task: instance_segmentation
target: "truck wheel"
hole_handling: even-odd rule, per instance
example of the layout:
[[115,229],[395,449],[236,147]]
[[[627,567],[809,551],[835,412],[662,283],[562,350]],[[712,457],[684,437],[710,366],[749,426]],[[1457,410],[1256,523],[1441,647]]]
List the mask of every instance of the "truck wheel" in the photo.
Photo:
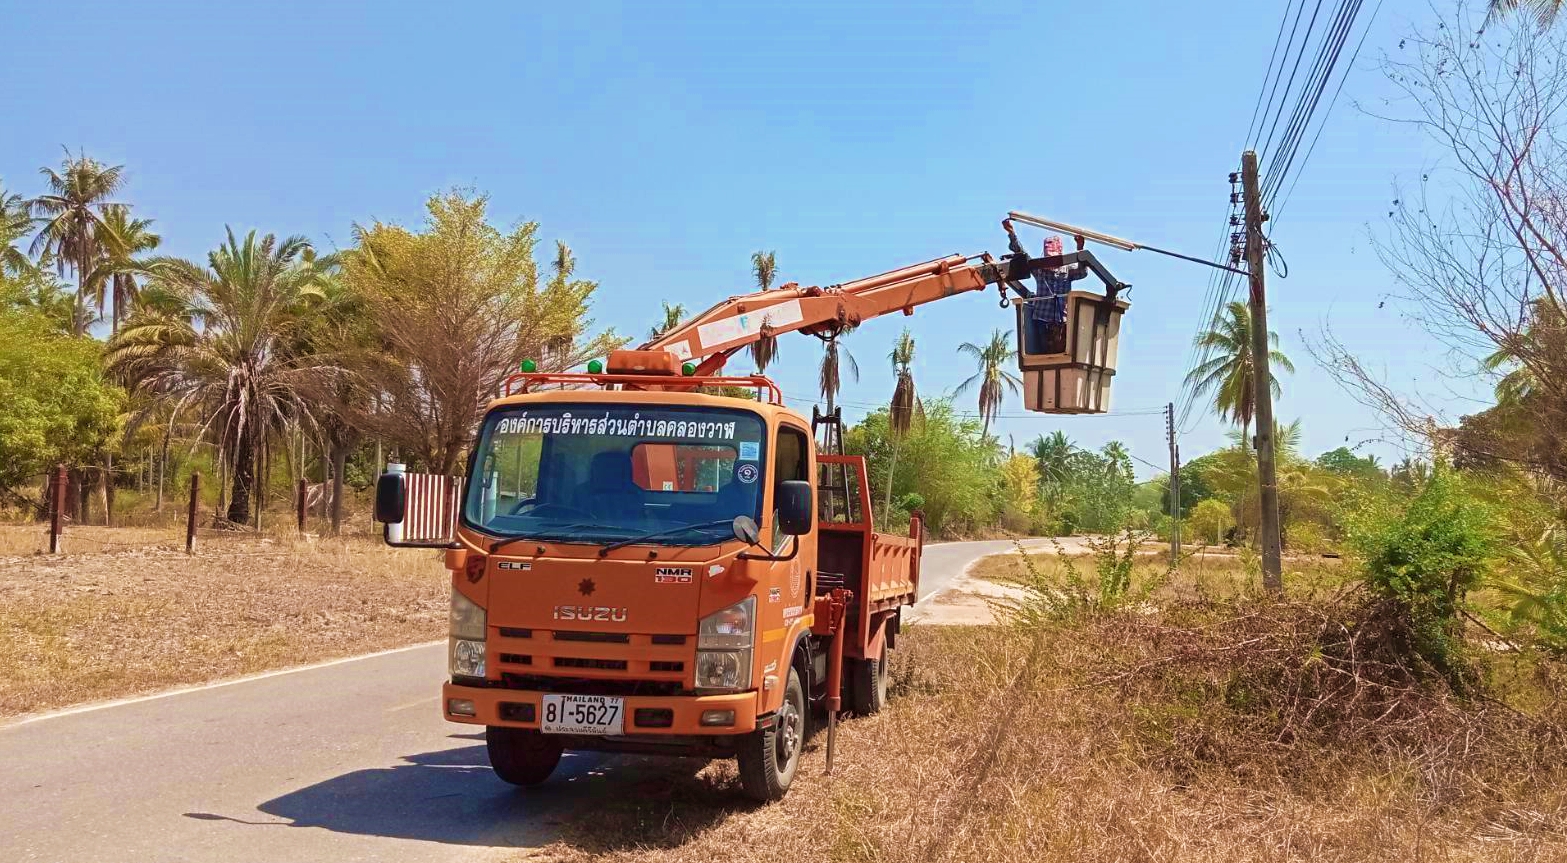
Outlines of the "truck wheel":
[[550,776],[562,757],[563,748],[561,744],[536,730],[506,727],[489,726],[486,730],[486,746],[490,763],[497,776],[505,782],[520,786],[532,786],[543,782]]
[[887,703],[888,681],[887,653],[885,643],[878,658],[852,661],[850,669],[849,706],[856,715],[866,716],[879,712]]
[[804,745],[806,725],[806,701],[798,670],[791,666],[783,699],[771,728],[754,731],[743,739],[737,752],[742,789],[747,797],[760,802],[769,802],[782,798],[789,788],[798,766]]

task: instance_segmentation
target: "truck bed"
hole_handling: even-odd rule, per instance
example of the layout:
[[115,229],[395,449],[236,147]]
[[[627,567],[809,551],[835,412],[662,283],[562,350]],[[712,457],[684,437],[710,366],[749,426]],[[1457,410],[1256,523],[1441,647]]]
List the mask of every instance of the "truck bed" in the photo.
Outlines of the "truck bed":
[[816,592],[819,596],[838,586],[852,590],[854,597],[848,613],[851,636],[844,647],[847,656],[866,657],[886,619],[903,606],[917,601],[922,544],[922,521],[916,514],[907,536],[876,532],[872,520],[864,457],[821,455],[817,461],[823,476],[841,471],[847,479],[847,505],[834,508],[824,503],[822,510],[831,514],[832,520],[819,517]]

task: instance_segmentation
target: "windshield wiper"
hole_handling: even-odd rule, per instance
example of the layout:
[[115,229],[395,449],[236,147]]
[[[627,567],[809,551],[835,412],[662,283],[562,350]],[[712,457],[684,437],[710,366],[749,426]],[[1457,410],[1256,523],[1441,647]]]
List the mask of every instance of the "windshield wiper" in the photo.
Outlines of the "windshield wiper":
[[724,519],[703,523],[696,523],[661,529],[606,545],[599,550],[599,556],[603,557],[613,550],[662,536],[690,530],[707,529],[716,527],[732,525],[734,519]]
[[[501,539],[491,546],[489,553],[493,555],[503,548],[517,542],[532,540],[537,541],[559,542],[568,540],[561,540],[546,533],[546,535],[520,535]],[[579,522],[563,526],[548,528],[548,530],[556,533],[569,531],[589,527],[605,527],[612,530],[625,530],[626,528],[601,525],[597,522]]]

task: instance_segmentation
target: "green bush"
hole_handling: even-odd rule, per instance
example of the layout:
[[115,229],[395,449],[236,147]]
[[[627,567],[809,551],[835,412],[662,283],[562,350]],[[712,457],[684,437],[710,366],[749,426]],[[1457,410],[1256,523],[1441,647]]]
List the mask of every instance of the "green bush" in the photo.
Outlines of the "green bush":
[[1451,469],[1440,466],[1423,486],[1409,499],[1388,494],[1352,493],[1343,515],[1347,541],[1362,563],[1366,586],[1399,608],[1411,633],[1413,651],[1451,678],[1458,674],[1459,617],[1469,591],[1481,583],[1490,570],[1499,546],[1494,511],[1471,492],[1463,478]]

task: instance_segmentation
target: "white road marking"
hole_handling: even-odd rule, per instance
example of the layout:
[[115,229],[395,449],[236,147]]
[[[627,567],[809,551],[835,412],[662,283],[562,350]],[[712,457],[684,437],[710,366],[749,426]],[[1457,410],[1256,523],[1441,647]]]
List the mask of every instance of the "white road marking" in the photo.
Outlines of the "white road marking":
[[88,704],[52,712],[25,715],[5,725],[0,725],[0,729],[116,707],[156,700],[274,677],[339,665],[444,644],[447,640],[443,639],[360,655],[340,658],[312,664],[265,672],[203,684],[188,686],[151,694]]
[[404,710],[439,702],[440,695],[431,695],[408,703],[388,708],[386,712],[398,712]]

